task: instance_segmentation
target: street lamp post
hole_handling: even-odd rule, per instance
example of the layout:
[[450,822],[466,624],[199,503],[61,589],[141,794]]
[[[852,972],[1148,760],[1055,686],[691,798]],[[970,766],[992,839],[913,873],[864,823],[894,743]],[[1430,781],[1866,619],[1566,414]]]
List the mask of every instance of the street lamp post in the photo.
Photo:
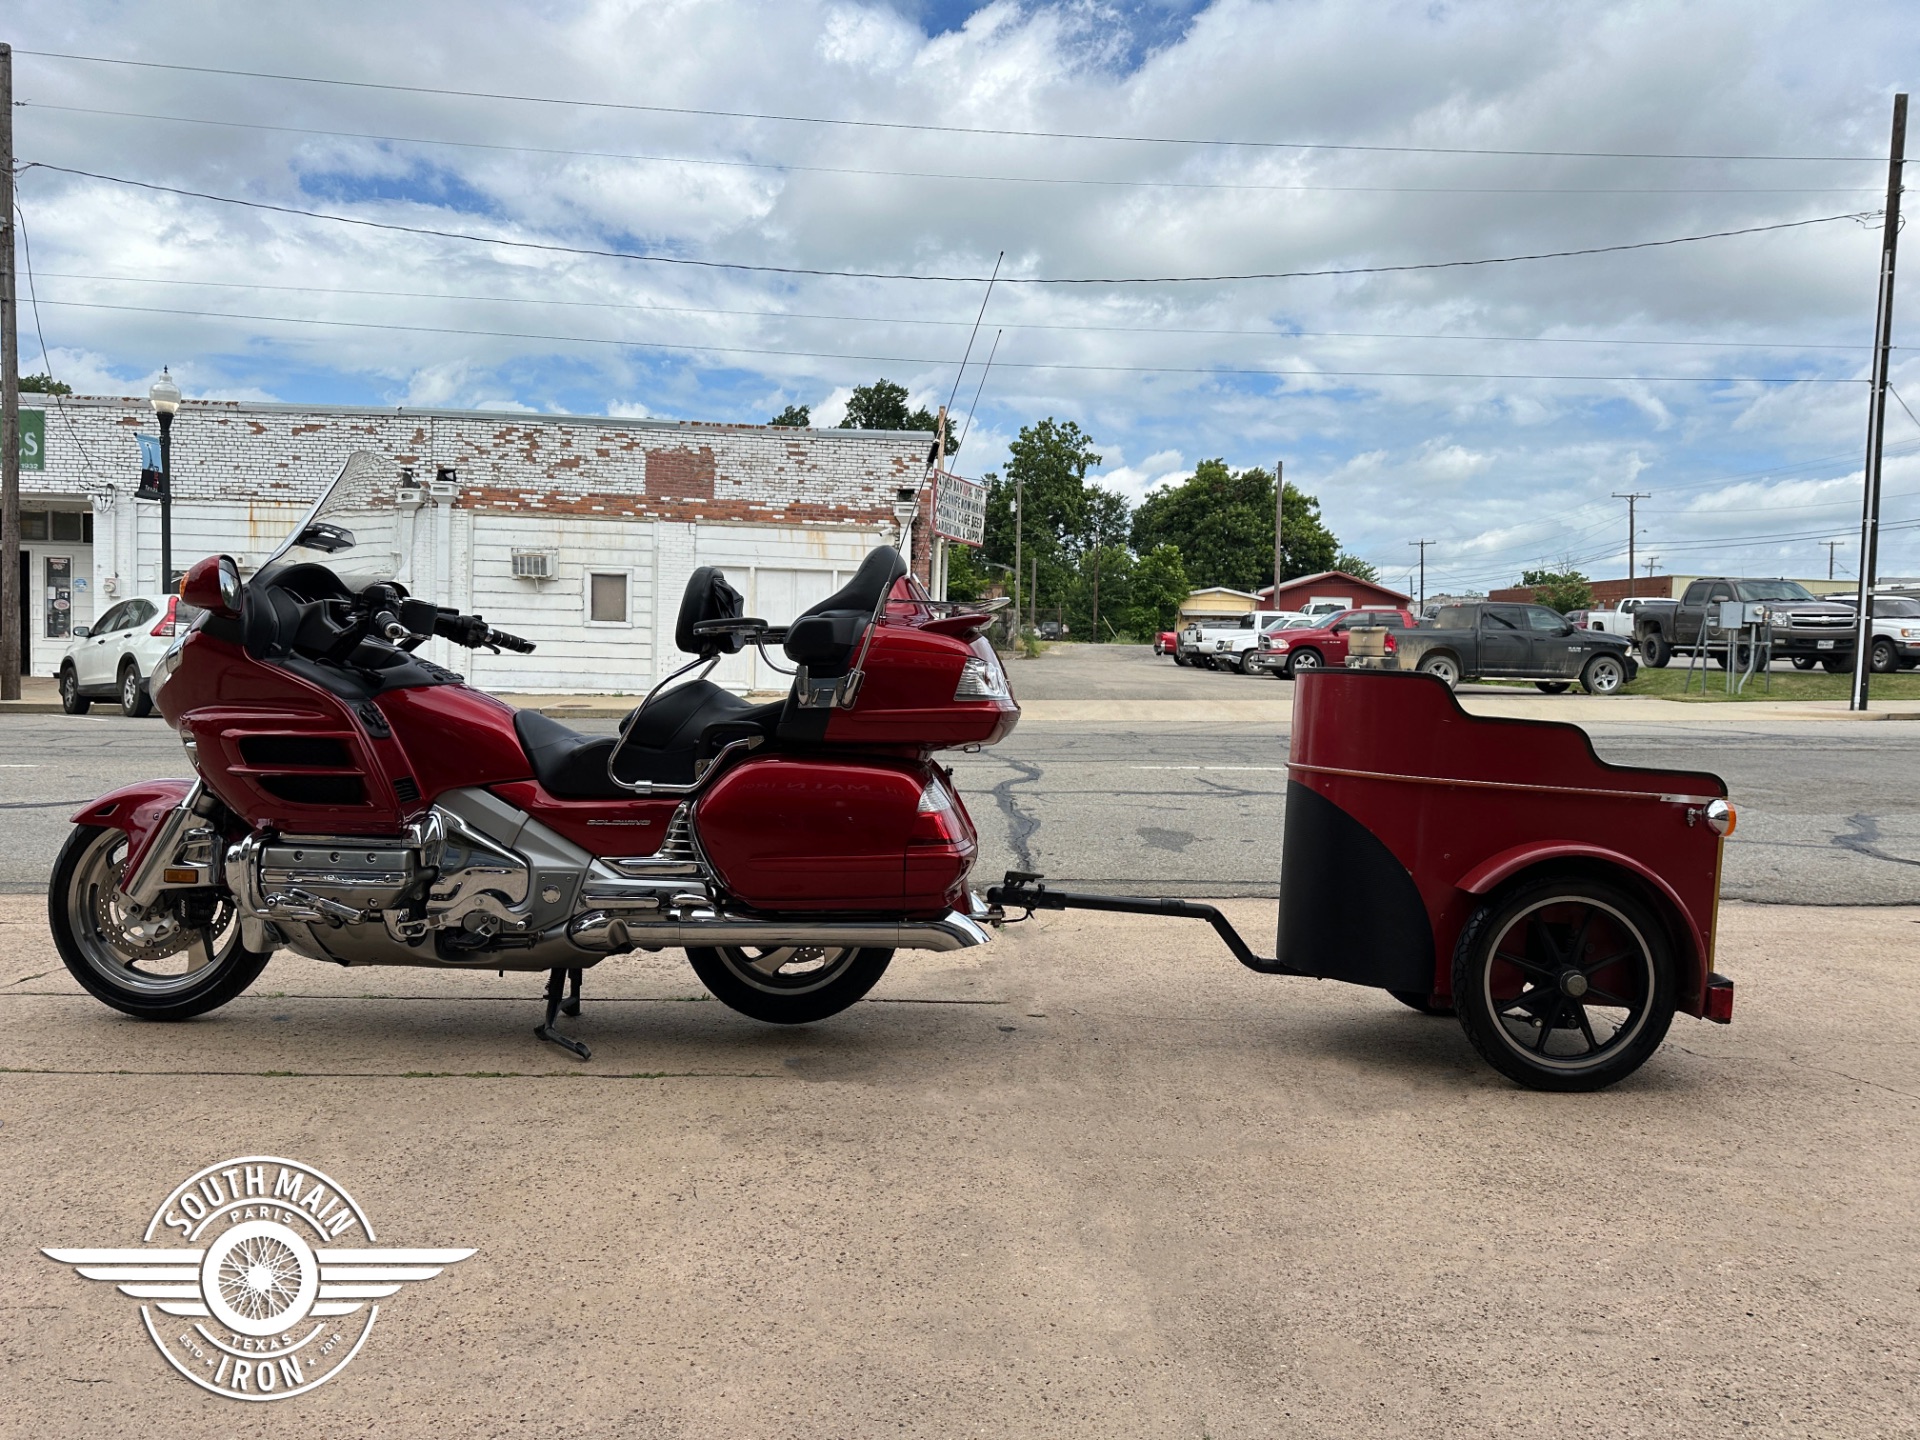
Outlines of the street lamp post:
[[161,471],[160,515],[161,521],[160,590],[164,593],[172,593],[171,536],[171,488],[170,437],[171,423],[182,399],[181,392],[164,366],[162,376],[155,381],[150,390],[150,400],[157,415],[160,429]]

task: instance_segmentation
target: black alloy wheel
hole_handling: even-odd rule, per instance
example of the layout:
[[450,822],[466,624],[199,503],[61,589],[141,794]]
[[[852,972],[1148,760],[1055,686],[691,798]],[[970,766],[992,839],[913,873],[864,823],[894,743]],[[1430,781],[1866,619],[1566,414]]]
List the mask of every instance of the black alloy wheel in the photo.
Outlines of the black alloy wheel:
[[1637,642],[1644,663],[1651,668],[1663,668],[1670,662],[1672,650],[1664,638],[1656,632],[1641,639]]
[[1571,687],[1571,682],[1557,681],[1536,681],[1536,688],[1547,694],[1559,694],[1567,692]]
[[153,708],[151,698],[141,677],[137,665],[129,659],[121,667],[119,678],[120,705],[124,714],[130,718],[141,718],[151,714]]
[[1877,674],[1893,673],[1900,668],[1899,659],[1896,648],[1891,640],[1883,637],[1874,639],[1870,653],[1870,662],[1872,671]]
[[686,952],[694,971],[715,998],[740,1013],[770,1024],[803,1024],[830,1017],[860,1000],[884,974],[895,952],[891,949],[803,946],[758,947],[689,947]]
[[59,675],[58,686],[63,712],[69,715],[83,715],[89,712],[92,701],[80,693],[75,668],[70,663],[63,666]]
[[145,916],[134,916],[117,889],[130,847],[124,831],[84,825],[74,827],[56,860],[47,895],[52,940],[71,974],[94,997],[110,1007],[143,1020],[182,1020],[213,1010],[243,993],[267,965],[271,954],[246,949],[232,899],[220,891],[166,891]]
[[1572,878],[1520,882],[1484,902],[1465,925],[1455,951],[1452,990],[1458,1016],[1469,1041],[1492,1067],[1523,1086],[1546,1091],[1592,1091],[1611,1085],[1639,1068],[1665,1038],[1675,1007],[1675,964],[1671,944],[1660,921],[1641,900],[1621,886],[1599,880]]

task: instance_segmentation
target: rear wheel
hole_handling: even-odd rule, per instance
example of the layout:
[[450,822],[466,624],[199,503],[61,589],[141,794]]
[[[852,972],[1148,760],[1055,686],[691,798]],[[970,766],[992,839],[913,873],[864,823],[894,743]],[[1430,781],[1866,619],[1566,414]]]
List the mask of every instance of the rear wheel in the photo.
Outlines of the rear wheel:
[[1455,951],[1452,992],[1462,1027],[1473,1046],[1496,1070],[1530,1089],[1589,1092],[1614,1083],[1638,1069],[1665,1038],[1675,1006],[1675,961],[1662,925],[1644,903],[1619,885],[1581,878],[1522,882],[1484,903],[1465,925]]
[[773,947],[689,947],[686,954],[698,977],[714,996],[729,1007],[752,1018],[774,1024],[802,1024],[830,1017],[860,1000],[884,974],[894,953],[893,949],[802,946]]
[[136,917],[116,892],[130,847],[124,831],[76,825],[56,861],[48,894],[50,928],[57,949],[73,977],[98,1000],[119,1011],[143,1019],[179,1021],[214,1009],[241,994],[265,968],[271,954],[249,951],[241,942],[239,919],[230,898],[218,891],[167,891],[147,915]]
[[1191,663],[1187,657],[1177,650],[1174,650],[1173,656],[1176,666],[1182,667],[1186,667]]
[[152,701],[135,663],[130,660],[123,664],[119,677],[120,704],[124,714],[131,718],[142,718],[152,713]]
[[1557,681],[1553,682],[1543,681],[1536,681],[1536,688],[1545,693],[1552,694],[1564,693],[1570,689],[1571,682]]
[[59,675],[58,685],[63,712],[70,715],[84,715],[90,710],[91,700],[81,694],[78,684],[76,671],[71,664],[63,665]]
[[1417,672],[1439,680],[1451,691],[1460,683],[1461,671],[1457,658],[1450,653],[1436,652],[1424,656],[1417,665]]
[[1611,655],[1596,655],[1589,660],[1580,677],[1580,684],[1587,693],[1598,696],[1617,694],[1626,682],[1626,668],[1622,659]]
[[1640,638],[1637,643],[1644,663],[1651,668],[1664,668],[1669,662],[1672,652],[1671,647],[1663,636],[1656,631]]

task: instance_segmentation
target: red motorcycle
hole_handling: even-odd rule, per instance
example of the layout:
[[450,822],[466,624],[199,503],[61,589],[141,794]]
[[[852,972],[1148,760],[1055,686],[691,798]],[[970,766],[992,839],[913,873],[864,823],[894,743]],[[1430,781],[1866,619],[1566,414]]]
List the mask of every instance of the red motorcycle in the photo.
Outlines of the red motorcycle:
[[[205,611],[154,670],[150,694],[183,743],[195,777],[135,784],[94,801],[77,816],[49,883],[51,930],[66,966],[98,1000],[135,1017],[176,1020],[206,1012],[244,992],[280,947],[335,964],[549,972],[545,1018],[535,1033],[587,1059],[589,1048],[553,1029],[558,1014],[578,1015],[582,971],[615,953],[683,947],[702,982],[726,1005],[764,1022],[807,1023],[846,1009],[876,984],[897,949],[951,950],[986,943],[988,913],[966,885],[977,847],[972,821],[933,751],[992,744],[1011,732],[1020,712],[984,632],[992,617],[929,601],[893,547],[874,550],[845,587],[784,628],[743,616],[741,598],[711,566],[693,573],[677,618],[676,643],[692,659],[654,688],[612,737],[582,735],[534,711],[517,711],[414,652],[428,638],[529,653],[533,644],[409,595],[400,583],[394,472],[362,453],[350,460],[292,538],[246,583],[228,557],[202,559],[184,581],[183,600]],[[755,706],[705,678],[722,658],[750,644],[783,648],[796,677],[784,700]]]

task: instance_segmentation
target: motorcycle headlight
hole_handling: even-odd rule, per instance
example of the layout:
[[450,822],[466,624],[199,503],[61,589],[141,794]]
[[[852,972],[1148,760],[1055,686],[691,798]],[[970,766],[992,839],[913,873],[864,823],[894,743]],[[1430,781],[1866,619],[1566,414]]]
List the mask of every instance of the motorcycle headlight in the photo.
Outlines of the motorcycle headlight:
[[1010,699],[1010,689],[1003,670],[996,661],[975,657],[964,662],[954,696],[954,700],[999,700]]

